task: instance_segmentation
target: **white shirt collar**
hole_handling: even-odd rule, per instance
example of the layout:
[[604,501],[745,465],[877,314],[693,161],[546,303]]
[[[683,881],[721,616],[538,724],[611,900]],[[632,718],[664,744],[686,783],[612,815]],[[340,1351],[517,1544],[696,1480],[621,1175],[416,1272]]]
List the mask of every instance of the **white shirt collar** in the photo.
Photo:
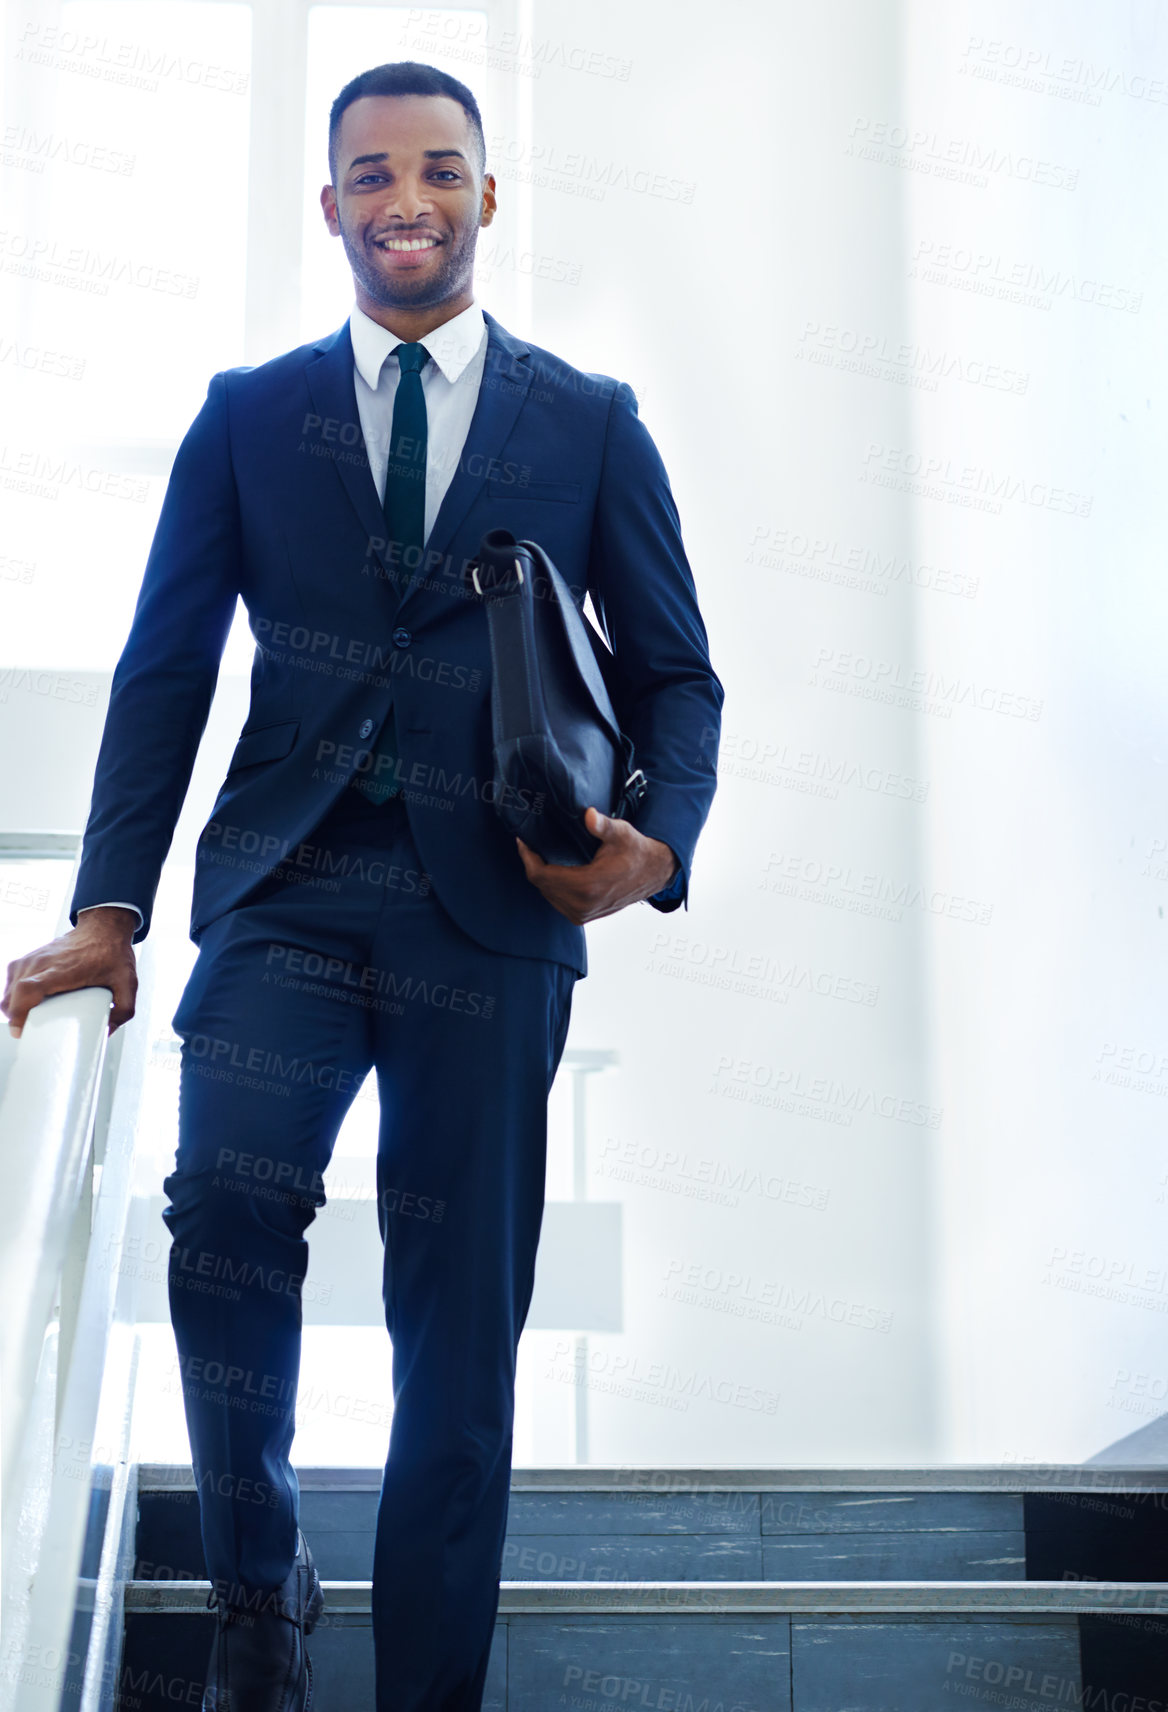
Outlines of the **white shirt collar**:
[[[480,304],[472,302],[467,308],[425,335],[420,340],[447,381],[453,383],[458,379],[479,349],[486,332],[486,324]],[[368,316],[355,304],[348,319],[356,368],[369,387],[376,391],[384,360],[402,340]]]

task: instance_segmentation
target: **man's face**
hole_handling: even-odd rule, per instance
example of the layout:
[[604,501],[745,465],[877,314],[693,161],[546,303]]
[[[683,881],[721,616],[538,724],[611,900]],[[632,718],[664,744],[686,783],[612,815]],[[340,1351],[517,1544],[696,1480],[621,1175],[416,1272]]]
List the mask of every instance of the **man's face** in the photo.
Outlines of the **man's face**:
[[341,237],[362,308],[433,308],[471,288],[478,228],[490,224],[495,209],[494,180],[488,173],[479,184],[468,117],[459,103],[446,96],[365,96],[346,108],[336,138],[335,183],[322,189],[321,202],[330,232]]

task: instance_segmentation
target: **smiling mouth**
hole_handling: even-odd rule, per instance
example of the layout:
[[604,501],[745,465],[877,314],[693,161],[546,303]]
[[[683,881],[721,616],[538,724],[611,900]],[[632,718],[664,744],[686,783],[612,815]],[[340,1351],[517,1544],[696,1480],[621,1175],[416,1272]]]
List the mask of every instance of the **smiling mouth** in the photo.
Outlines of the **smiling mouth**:
[[373,247],[385,252],[396,254],[417,253],[440,246],[441,240],[435,237],[426,236],[413,238],[383,238],[373,241]]

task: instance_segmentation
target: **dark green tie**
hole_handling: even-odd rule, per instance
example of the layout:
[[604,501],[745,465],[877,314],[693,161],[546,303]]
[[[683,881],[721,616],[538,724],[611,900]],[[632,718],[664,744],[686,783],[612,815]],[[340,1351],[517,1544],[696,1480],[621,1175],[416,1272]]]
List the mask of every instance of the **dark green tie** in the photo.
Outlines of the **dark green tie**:
[[[427,444],[427,419],[421,372],[430,355],[421,343],[399,343],[389,355],[397,357],[401,373],[395,395],[383,506],[386,522],[387,554],[393,579],[389,585],[399,604],[409,581],[420,573],[425,527]],[[400,781],[396,778],[397,744],[393,704],[374,748],[369,768],[355,775],[352,784],[374,803],[381,803],[400,792]]]

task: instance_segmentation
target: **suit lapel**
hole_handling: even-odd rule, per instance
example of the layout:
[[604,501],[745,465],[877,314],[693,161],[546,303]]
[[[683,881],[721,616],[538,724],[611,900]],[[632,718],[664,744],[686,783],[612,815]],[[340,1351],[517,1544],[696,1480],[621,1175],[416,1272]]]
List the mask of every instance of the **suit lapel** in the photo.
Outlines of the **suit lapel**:
[[[328,449],[334,467],[369,541],[384,541],[386,533],[385,518],[368,461],[353,381],[354,360],[347,321],[332,338],[316,348],[321,354],[305,368],[305,378],[320,426],[315,430]],[[384,552],[377,555],[385,567]]]
[[[408,608],[416,623],[428,605],[437,609],[452,596],[459,598],[461,567],[447,561],[451,541],[489,476],[502,460],[502,452],[529,391],[533,373],[529,346],[506,331],[492,315],[484,311],[488,345],[476,406],[458,463],[426,543],[422,584],[405,584],[395,616]],[[316,413],[328,427],[322,429],[336,471],[370,541],[385,539],[385,520],[365,451],[353,378],[353,356],[347,321],[305,368],[306,380]],[[385,553],[377,554],[388,572]],[[399,579],[391,577],[390,586],[396,590]]]

